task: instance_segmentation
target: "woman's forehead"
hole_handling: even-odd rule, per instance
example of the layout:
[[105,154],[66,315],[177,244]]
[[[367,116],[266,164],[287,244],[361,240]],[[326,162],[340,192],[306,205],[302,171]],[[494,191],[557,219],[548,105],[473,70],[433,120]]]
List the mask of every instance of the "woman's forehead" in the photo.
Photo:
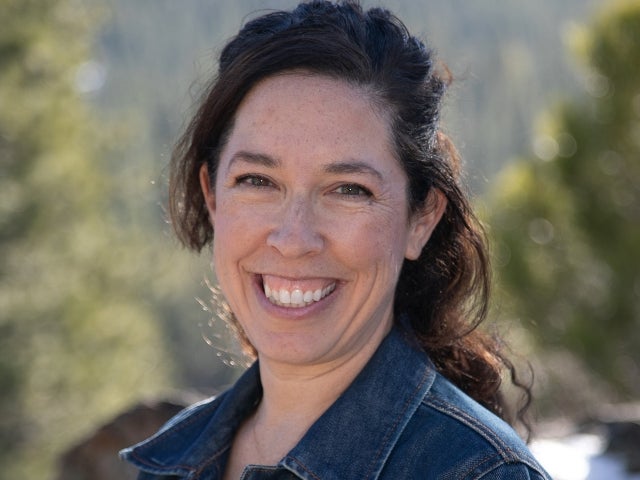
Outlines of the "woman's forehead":
[[325,76],[290,74],[270,77],[262,81],[249,92],[237,110],[233,128],[229,140],[231,148],[252,146],[258,148],[266,141],[268,148],[276,148],[283,145],[298,148],[303,152],[315,147],[348,153],[350,149],[361,150],[378,149],[389,155],[393,151],[390,141],[392,137],[387,119],[381,116],[364,91],[346,82]]

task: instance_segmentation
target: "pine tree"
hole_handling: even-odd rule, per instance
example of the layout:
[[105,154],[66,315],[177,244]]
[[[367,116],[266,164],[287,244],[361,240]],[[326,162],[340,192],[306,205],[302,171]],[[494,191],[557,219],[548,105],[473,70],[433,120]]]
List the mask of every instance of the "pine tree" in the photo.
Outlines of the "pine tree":
[[533,142],[535,154],[516,163],[503,172],[491,197],[489,222],[495,239],[496,261],[504,303],[512,308],[511,314],[528,322],[543,351],[566,347],[619,394],[636,396],[640,394],[640,220],[640,44],[640,1],[629,0],[606,5],[590,26],[576,36],[576,49],[586,64],[586,94],[556,107],[544,117],[539,134]]
[[85,2],[69,0],[1,0],[0,5],[0,161],[0,392],[0,473],[3,478],[48,478],[56,455],[71,442],[145,392],[150,394],[166,384],[168,364],[164,357],[161,339],[141,286],[146,259],[137,257],[133,247],[140,239],[118,226],[112,192],[117,191],[101,161],[105,153],[100,134],[78,88],[79,73],[88,57],[90,42],[88,27],[95,21]]

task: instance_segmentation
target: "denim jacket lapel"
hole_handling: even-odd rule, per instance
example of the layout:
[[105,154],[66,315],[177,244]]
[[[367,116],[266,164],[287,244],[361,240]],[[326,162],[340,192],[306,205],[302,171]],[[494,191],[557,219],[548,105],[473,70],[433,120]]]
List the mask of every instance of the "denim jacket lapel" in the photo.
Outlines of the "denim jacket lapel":
[[282,461],[281,465],[305,479],[317,479],[364,480],[377,478],[400,435],[429,390],[436,376],[435,369],[424,352],[412,347],[401,331],[393,329],[355,381],[309,430],[300,442]]
[[122,458],[132,463],[143,471],[159,475],[173,475],[182,478],[202,478],[201,473],[205,470],[221,470],[224,466],[235,432],[243,419],[248,416],[262,396],[262,391],[257,362],[245,372],[231,389],[216,398],[206,400],[187,408],[172,419],[155,435],[144,441],[120,452]]
[[[435,370],[425,354],[413,346],[400,330],[394,328],[353,383],[308,431],[298,445],[285,456],[278,466],[303,479],[326,480],[364,480],[377,478],[400,435],[429,390],[436,376]],[[218,398],[197,404],[180,413],[150,439],[122,451],[121,456],[146,472],[158,475],[173,475],[183,478],[220,478],[233,437],[242,420],[248,416],[262,396],[257,362],[237,381],[233,388]]]

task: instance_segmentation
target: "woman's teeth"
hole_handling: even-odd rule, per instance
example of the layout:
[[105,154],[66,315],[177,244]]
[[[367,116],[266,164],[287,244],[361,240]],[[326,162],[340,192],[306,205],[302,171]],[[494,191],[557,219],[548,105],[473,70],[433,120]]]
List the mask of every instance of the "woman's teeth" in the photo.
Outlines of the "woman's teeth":
[[270,302],[280,306],[289,307],[302,307],[318,301],[330,294],[335,288],[335,283],[333,283],[321,289],[303,291],[297,288],[290,291],[283,288],[279,289],[272,289],[266,284],[264,284],[264,293]]

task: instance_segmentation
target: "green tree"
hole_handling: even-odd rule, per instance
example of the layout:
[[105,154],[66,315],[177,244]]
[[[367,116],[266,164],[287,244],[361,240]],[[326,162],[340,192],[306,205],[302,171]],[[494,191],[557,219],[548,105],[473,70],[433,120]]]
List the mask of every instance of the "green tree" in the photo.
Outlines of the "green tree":
[[567,348],[620,395],[640,395],[640,197],[640,30],[640,1],[630,0],[607,4],[593,22],[574,37],[576,49],[586,64],[585,83],[587,94],[558,106],[545,116],[533,144],[534,154],[508,167],[499,178],[489,200],[489,220],[495,242],[496,261],[505,308],[529,324],[543,351]]
[[77,85],[91,45],[88,28],[95,20],[84,2],[69,0],[1,0],[0,5],[0,165],[0,415],[0,478],[47,478],[60,451],[108,416],[117,412],[141,394],[155,392],[166,384],[170,363],[165,358],[160,335],[143,286],[144,268],[151,260],[137,253],[144,238],[137,232],[120,226],[114,186],[101,159],[105,158],[104,144]]

